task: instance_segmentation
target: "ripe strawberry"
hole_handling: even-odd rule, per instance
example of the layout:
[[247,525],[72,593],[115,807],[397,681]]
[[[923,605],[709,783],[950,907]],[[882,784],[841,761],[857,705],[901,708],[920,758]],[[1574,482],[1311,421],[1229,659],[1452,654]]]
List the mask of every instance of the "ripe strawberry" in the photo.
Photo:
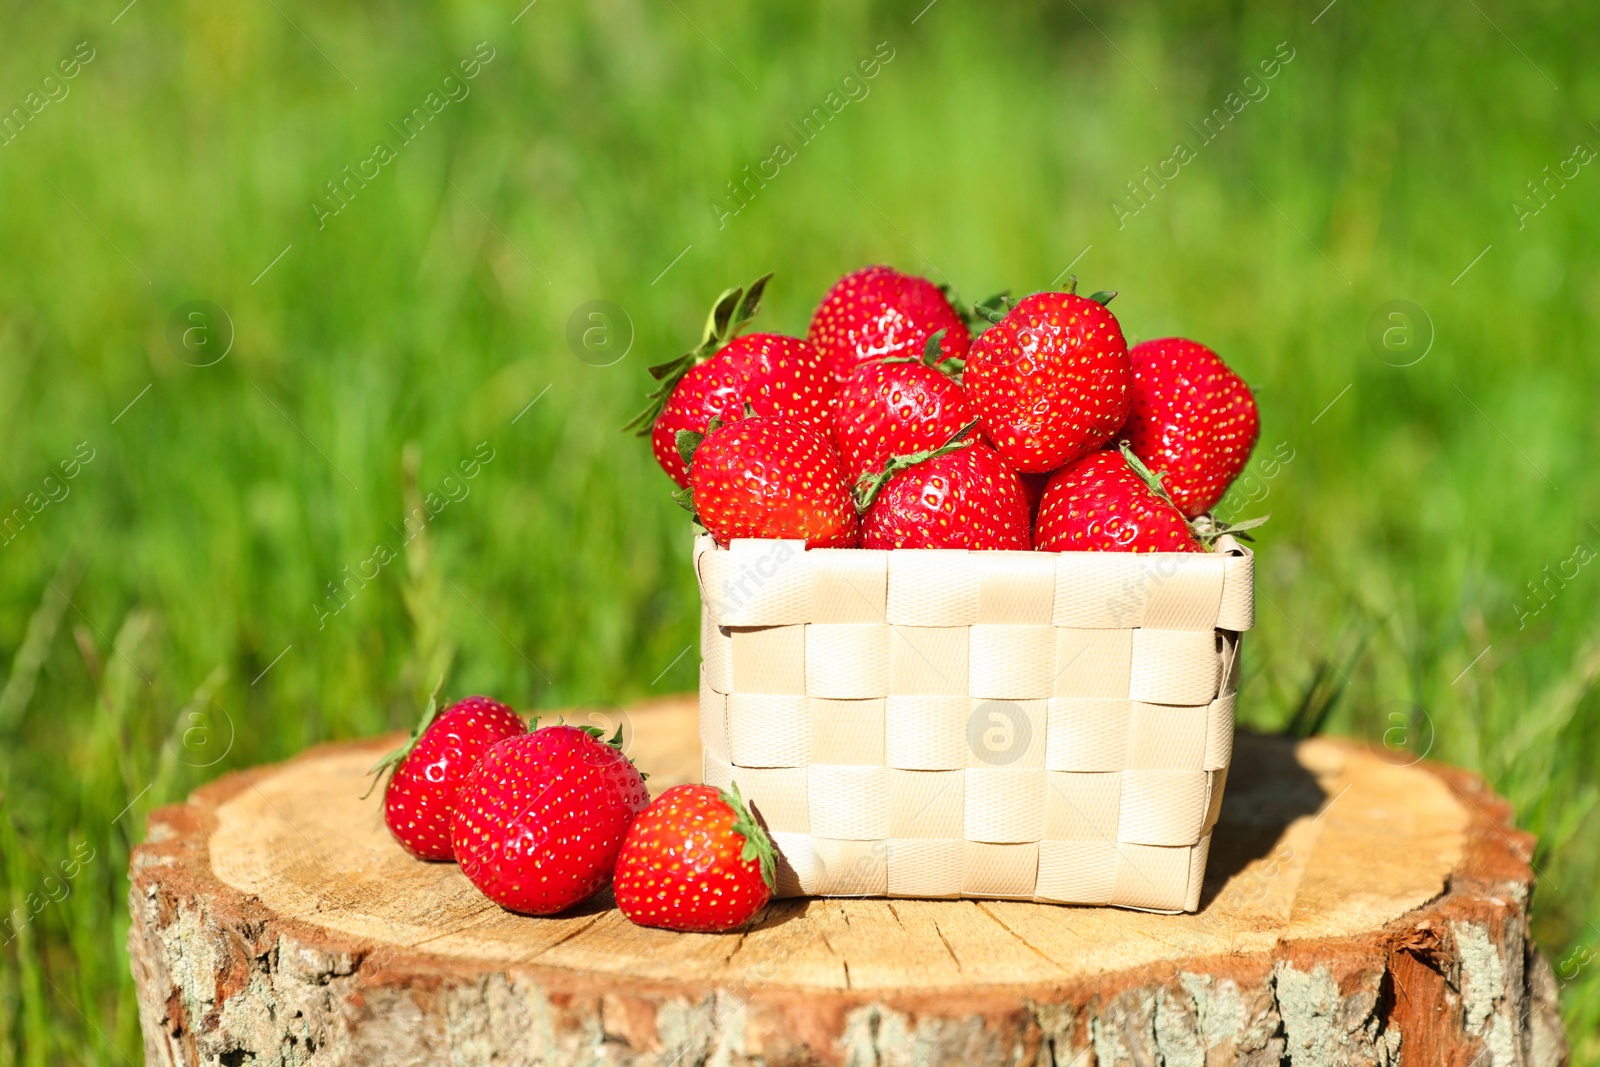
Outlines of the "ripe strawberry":
[[1043,495],[1034,532],[1034,547],[1046,551],[1203,552],[1182,514],[1147,484],[1122,452],[1108,450],[1092,453],[1054,474]]
[[723,292],[708,317],[702,341],[692,352],[649,369],[660,382],[646,409],[627,426],[638,427],[640,435],[650,434],[656,460],[680,487],[688,488],[688,470],[675,445],[679,431],[704,432],[712,419],[730,422],[743,416],[747,406],[759,415],[781,414],[825,431],[830,423],[831,403],[836,384],[823,367],[821,357],[810,341],[769,333],[736,336],[754,317],[769,274],[747,287]]
[[[854,486],[864,475],[880,471],[888,458],[937,447],[975,417],[961,386],[944,372],[919,361],[886,360],[860,364],[848,375],[835,400],[832,431],[849,483]],[[929,350],[936,356],[937,350],[930,341]]]
[[424,860],[454,860],[450,837],[450,822],[462,784],[485,752],[500,740],[526,732],[526,723],[508,706],[483,696],[470,696],[441,712],[432,700],[407,744],[386,756],[371,772],[377,776],[393,767],[385,792],[385,822],[392,835],[410,853]]
[[1127,418],[1133,376],[1123,335],[1115,317],[1097,300],[1059,292],[1043,292],[1026,297],[972,343],[963,377],[967,393],[997,451],[1019,472],[1046,472],[1076,460],[1108,442]]
[[942,329],[941,359],[961,359],[967,354],[971,333],[942,290],[925,279],[907,275],[886,266],[869,266],[842,277],[827,293],[813,315],[807,338],[820,350],[825,365],[841,384],[855,367],[864,362],[892,356],[920,357],[930,337]]
[[731,794],[706,785],[679,785],[666,790],[633,822],[617,861],[614,890],[618,908],[635,924],[681,931],[718,932],[733,929],[749,921],[769,900],[775,887],[775,851],[764,830],[752,818],[734,784]]
[[598,740],[599,729],[557,725],[503,740],[485,754],[460,791],[451,828],[452,843],[463,873],[488,897],[509,910],[539,915],[555,914],[584,900],[608,884],[623,839],[636,815],[648,805],[649,797],[642,776],[614,743]]
[[700,521],[721,545],[734,538],[805,539],[807,547],[855,547],[859,536],[859,521],[837,454],[824,434],[787,418],[758,415],[716,428],[699,443],[691,433],[683,436],[684,447],[692,450],[691,475],[693,503]]
[[1250,388],[1209,347],[1185,339],[1169,338],[1144,342],[1130,349],[1133,378],[1131,411],[1121,433],[1141,460],[1163,475],[1162,482],[1176,506],[1188,516],[1199,516],[1220,500],[1235,477],[1244,469],[1259,435],[1259,415]]
[[1031,549],[1028,507],[1023,487],[1016,473],[986,443],[953,441],[945,447],[891,461],[886,484],[874,496],[871,484],[861,495],[868,506],[863,522],[863,548],[954,548],[978,550]]

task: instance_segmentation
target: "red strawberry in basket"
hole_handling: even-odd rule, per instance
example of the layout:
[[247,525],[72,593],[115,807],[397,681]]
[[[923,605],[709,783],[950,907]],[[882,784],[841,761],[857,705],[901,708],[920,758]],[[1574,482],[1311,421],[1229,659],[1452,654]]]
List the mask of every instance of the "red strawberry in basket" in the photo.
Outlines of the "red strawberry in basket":
[[963,377],[967,393],[997,451],[1019,472],[1049,472],[1108,443],[1127,418],[1133,377],[1125,343],[1118,321],[1098,300],[1060,292],[1043,292],[1026,297],[972,343]]
[[709,316],[700,345],[691,352],[649,370],[662,383],[651,396],[649,406],[627,426],[649,434],[658,463],[682,487],[688,488],[688,470],[675,445],[678,432],[704,433],[713,418],[727,423],[743,416],[747,406],[757,414],[786,416],[827,431],[835,383],[822,366],[821,355],[808,340],[768,333],[736,336],[755,316],[768,274],[744,289],[727,290],[718,299]]
[[385,794],[385,822],[392,835],[409,853],[426,860],[453,860],[449,826],[461,786],[484,753],[501,740],[527,732],[525,722],[510,707],[480,695],[462,699],[441,713],[433,700],[407,744],[384,758],[371,772],[378,776],[393,767]]
[[768,836],[749,814],[734,784],[731,794],[706,785],[679,785],[666,790],[633,823],[617,860],[614,888],[618,908],[635,924],[682,931],[721,932],[746,924],[768,901],[775,887],[775,852]]
[[1028,503],[1019,477],[986,443],[960,439],[976,427],[973,423],[941,449],[891,459],[884,473],[863,484],[859,497],[867,509],[863,519],[862,547],[877,549],[912,548],[941,548],[987,550],[1031,548]]
[[619,748],[620,734],[609,743],[598,738],[599,731],[558,724],[502,741],[486,753],[461,789],[451,827],[453,847],[463,873],[488,897],[509,910],[538,915],[555,914],[583,901],[609,883],[620,846],[635,817],[650,802],[643,778]]
[[832,431],[848,480],[853,486],[864,475],[877,472],[890,457],[935,448],[947,440],[975,417],[962,387],[939,367],[931,366],[927,356],[938,357],[937,341],[930,337],[923,361],[892,359],[863,363],[850,372],[835,398]]
[[721,545],[734,538],[804,539],[808,547],[855,547],[859,536],[859,521],[840,461],[831,443],[822,433],[788,418],[756,415],[715,429],[700,442],[690,433],[679,439],[691,454],[692,499],[699,520]]
[[1122,452],[1108,450],[1092,453],[1054,474],[1042,497],[1034,532],[1034,547],[1049,551],[1203,552],[1183,515],[1145,480]]
[[932,335],[943,330],[940,359],[960,359],[966,355],[971,333],[942,290],[925,279],[902,273],[886,266],[869,266],[842,277],[827,293],[813,315],[807,338],[821,351],[825,365],[841,384],[855,367],[864,362],[893,356],[920,357]]
[[1259,417],[1251,389],[1208,347],[1179,337],[1144,342],[1130,349],[1133,379],[1131,412],[1121,432],[1140,459],[1163,475],[1162,483],[1177,507],[1191,517],[1210,510],[1245,466],[1259,434]]

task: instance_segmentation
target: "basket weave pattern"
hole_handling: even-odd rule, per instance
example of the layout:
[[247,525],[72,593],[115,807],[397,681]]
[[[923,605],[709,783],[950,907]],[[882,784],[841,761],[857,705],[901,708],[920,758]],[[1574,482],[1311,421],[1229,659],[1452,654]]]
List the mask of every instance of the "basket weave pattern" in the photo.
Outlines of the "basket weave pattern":
[[706,782],[723,787],[735,780],[779,848],[779,896],[823,895],[1002,898],[1178,911],[1195,909],[1232,748],[1239,634],[1253,624],[1253,559],[1229,537],[1210,554],[1041,553],[922,550],[805,549],[801,541],[735,540],[724,550],[702,534],[694,550],[703,603],[700,725]]

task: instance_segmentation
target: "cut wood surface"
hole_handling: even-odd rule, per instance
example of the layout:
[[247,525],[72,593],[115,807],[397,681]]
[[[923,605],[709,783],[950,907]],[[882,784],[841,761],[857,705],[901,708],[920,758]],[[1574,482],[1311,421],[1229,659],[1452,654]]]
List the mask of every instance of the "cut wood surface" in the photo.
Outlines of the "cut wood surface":
[[[1134,1064],[1558,1064],[1566,1061],[1550,970],[1527,936],[1533,839],[1512,827],[1510,808],[1470,774],[1338,740],[1287,741],[1240,735],[1198,914],[1173,916],[1004,901],[821,899],[776,901],[749,931],[693,936],[633,927],[604,895],[557,919],[511,915],[484,899],[453,865],[415,861],[387,836],[378,794],[363,800],[367,769],[396,738],[318,747],[287,763],[232,774],[150,817],[149,837],[133,856],[130,941],[149,1064],[529,1064],[585,1063]],[[659,789],[700,778],[694,698],[680,698],[633,709],[631,754]]]

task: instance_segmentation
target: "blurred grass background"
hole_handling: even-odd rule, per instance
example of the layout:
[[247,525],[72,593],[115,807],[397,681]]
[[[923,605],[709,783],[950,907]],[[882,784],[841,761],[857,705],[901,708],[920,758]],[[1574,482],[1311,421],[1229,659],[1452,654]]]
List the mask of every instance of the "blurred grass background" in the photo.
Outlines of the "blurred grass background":
[[[0,955],[0,1064],[109,1064],[140,1059],[126,951],[126,861],[148,811],[228,768],[281,758],[309,743],[403,726],[443,664],[450,692],[490,691],[531,710],[692,689],[697,616],[686,523],[644,445],[616,431],[641,402],[645,365],[684,349],[718,289],[775,269],[763,325],[801,333],[815,299],[844,270],[882,260],[950,282],[970,297],[1050,286],[1070,265],[1090,289],[1109,287],[1131,338],[1183,333],[1213,344],[1260,391],[1263,457],[1293,458],[1254,475],[1251,510],[1270,510],[1241,716],[1254,726],[1348,733],[1480,769],[1539,837],[1536,931],[1558,973],[1578,1063],[1600,1063],[1595,752],[1600,745],[1597,591],[1596,318],[1600,313],[1600,168],[1571,162],[1536,202],[1527,188],[1600,139],[1600,77],[1582,49],[1600,30],[1600,11],[1540,1],[1169,5],[781,4],[734,8],[705,0],[318,5],[101,2],[48,7],[10,1],[0,17],[0,109],[20,108],[82,40],[94,57],[0,149],[0,516],[27,513],[0,536],[0,906],[15,919]],[[236,333],[225,359],[168,343],[172,312],[194,299],[224,307]],[[409,145],[391,129],[483,41],[494,57]],[[573,310],[600,298],[620,306],[610,364],[566,340]],[[314,202],[385,139],[398,155],[319,228]],[[876,52],[893,58],[805,145],[792,129]],[[1283,48],[1293,57],[1207,145],[1199,124]],[[714,205],[784,141],[795,156],[724,225]],[[1411,347],[1369,345],[1369,319],[1390,300],[1413,301]],[[400,551],[409,472],[415,493],[450,499],[408,556]],[[1132,216],[1128,189],[1182,141],[1195,155]],[[384,543],[398,558],[329,595]]]

